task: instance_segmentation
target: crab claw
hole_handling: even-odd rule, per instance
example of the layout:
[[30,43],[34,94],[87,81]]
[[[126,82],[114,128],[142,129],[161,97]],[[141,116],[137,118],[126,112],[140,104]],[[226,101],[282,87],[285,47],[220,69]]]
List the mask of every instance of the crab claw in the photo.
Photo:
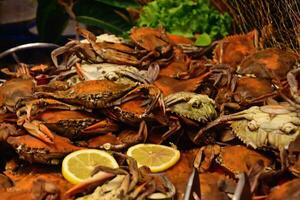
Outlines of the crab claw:
[[35,99],[28,102],[22,102],[17,104],[16,106],[17,110],[16,113],[19,118],[25,114],[27,120],[30,120],[32,116],[42,112],[46,110],[47,109],[52,109],[71,110],[80,110],[81,108],[71,105],[61,102],[57,100],[51,99],[47,99],[41,98],[39,99]]
[[147,105],[144,115],[147,115],[154,107],[158,105],[161,110],[165,113],[165,105],[163,99],[163,95],[159,89],[155,85],[147,84],[142,84],[132,90],[122,97],[118,99],[111,104],[112,106],[121,105],[121,104],[132,100],[133,99],[143,97],[141,98],[147,99],[140,105],[143,106]]
[[51,143],[52,144],[54,139],[54,135],[52,133],[42,122],[36,120],[30,121],[32,122],[26,121],[23,125],[23,127],[32,135],[47,143]]
[[57,48],[51,52],[51,58],[55,67],[57,67],[59,70],[62,66],[61,67],[58,63],[58,58],[61,54],[62,55],[67,52],[78,44],[78,41],[72,40],[69,42],[64,46]]
[[91,125],[91,126],[86,127],[82,132],[85,133],[105,133],[117,131],[119,127],[118,126],[118,125],[111,120],[107,119],[103,120],[101,120],[101,121]]

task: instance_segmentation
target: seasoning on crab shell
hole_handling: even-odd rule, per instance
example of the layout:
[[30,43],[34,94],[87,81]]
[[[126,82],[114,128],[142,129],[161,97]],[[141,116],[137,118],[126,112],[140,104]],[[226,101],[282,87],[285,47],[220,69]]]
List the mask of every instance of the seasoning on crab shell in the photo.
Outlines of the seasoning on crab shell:
[[38,139],[30,135],[23,135],[21,136],[12,136],[8,137],[7,142],[10,145],[14,148],[21,158],[33,163],[39,163],[52,164],[56,165],[60,163],[61,159],[68,154],[74,151],[83,149],[74,145],[66,138],[56,135],[54,137],[53,144],[49,144],[45,143]]
[[41,92],[35,93],[36,96],[40,96],[52,97],[58,99],[67,103],[71,103],[84,106],[86,108],[103,108],[107,107],[112,106],[114,101],[120,98],[128,92],[136,87],[138,83],[132,84],[126,84],[116,83],[112,81],[106,80],[93,80],[81,82],[64,91],[48,92]]
[[62,136],[66,137],[70,139],[75,139],[94,136],[98,134],[102,134],[118,130],[118,125],[111,120],[103,118],[98,118],[86,112],[73,111],[65,110],[60,110],[56,111],[50,110],[52,111],[46,111],[34,117],[34,119],[39,120],[43,123],[52,131]]

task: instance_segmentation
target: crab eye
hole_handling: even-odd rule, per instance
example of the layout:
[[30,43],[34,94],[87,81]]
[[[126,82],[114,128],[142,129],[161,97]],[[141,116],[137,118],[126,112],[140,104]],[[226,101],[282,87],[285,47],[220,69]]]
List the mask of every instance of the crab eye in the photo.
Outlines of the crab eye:
[[251,131],[255,131],[259,128],[259,124],[254,120],[250,120],[252,121],[248,122],[248,129]]
[[284,133],[289,134],[294,134],[298,129],[298,127],[291,123],[287,123],[283,125],[281,129]]
[[192,107],[195,108],[200,108],[202,105],[202,103],[198,101],[194,101],[193,103],[192,101]]

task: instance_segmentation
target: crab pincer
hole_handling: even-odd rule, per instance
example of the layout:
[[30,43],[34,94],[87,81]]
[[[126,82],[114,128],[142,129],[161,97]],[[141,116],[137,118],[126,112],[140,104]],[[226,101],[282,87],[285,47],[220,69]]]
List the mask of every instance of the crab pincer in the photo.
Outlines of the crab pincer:
[[41,122],[37,120],[32,120],[34,121],[28,121],[23,124],[23,127],[32,135],[47,143],[53,143],[54,137],[54,136],[50,130],[49,130],[47,126],[46,126]]

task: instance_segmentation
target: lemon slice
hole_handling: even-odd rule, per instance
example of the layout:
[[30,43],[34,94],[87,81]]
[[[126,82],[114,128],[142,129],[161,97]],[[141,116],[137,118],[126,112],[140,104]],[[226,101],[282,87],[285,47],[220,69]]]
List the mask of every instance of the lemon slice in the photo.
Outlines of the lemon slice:
[[118,168],[119,166],[113,156],[105,151],[94,149],[83,149],[85,150],[80,150],[73,152],[65,157],[62,163],[62,173],[65,179],[74,184],[77,184],[89,178],[90,178],[91,173],[95,166],[101,165],[113,168]]
[[132,157],[137,160],[138,166],[138,167],[145,166],[149,167],[152,173],[153,172],[160,172],[165,170],[176,164],[180,157],[180,152],[177,150],[173,148],[166,146],[162,145],[150,144],[139,144],[129,148],[127,152],[127,155]]

